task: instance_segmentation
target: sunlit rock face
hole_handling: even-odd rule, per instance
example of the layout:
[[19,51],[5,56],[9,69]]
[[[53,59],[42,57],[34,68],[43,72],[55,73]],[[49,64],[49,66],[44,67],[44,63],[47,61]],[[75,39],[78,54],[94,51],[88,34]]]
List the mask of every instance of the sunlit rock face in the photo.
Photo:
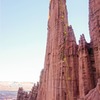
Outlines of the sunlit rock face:
[[[48,27],[48,34],[46,52],[44,67],[44,68],[41,72],[40,80],[38,85],[33,87],[32,91],[31,92],[27,94],[25,91],[23,94],[23,89],[19,89],[18,93],[17,100],[100,100],[100,95],[98,89],[99,89],[99,85],[96,80],[100,77],[100,0],[89,0],[89,25],[91,40],[90,44],[86,42],[84,34],[80,35],[79,45],[77,45],[74,33],[72,26],[68,26],[68,17],[67,13],[66,0],[50,0],[49,12]],[[90,99],[88,98],[92,98],[92,95],[94,99]],[[97,83],[97,88],[96,86]]]
[[68,18],[66,4],[66,0],[52,0],[50,1],[49,12],[48,29],[48,33],[47,44],[45,61],[45,65],[41,75],[40,82],[39,90],[37,98],[37,100],[63,100],[70,99],[72,100],[77,99],[78,93],[78,51],[77,53],[78,46],[77,46],[73,30],[71,26],[68,26]]

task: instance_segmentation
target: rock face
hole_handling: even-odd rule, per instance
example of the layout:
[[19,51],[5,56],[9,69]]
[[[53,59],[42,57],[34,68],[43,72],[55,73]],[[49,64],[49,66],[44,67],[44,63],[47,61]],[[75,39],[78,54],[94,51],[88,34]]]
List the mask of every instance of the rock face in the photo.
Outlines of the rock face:
[[91,62],[94,64],[95,74],[96,74],[95,79],[98,80],[96,79],[100,77],[100,0],[90,0],[89,3],[90,7],[89,5],[89,12],[90,10],[89,17],[89,25],[91,40],[91,42],[93,46],[94,58],[94,62]]
[[93,52],[91,47],[91,43],[86,43],[86,41],[84,35],[82,34],[80,38],[78,51],[79,55],[79,95],[80,97],[84,97],[91,89],[95,87],[94,72],[92,64],[93,61],[94,63]]
[[[100,0],[89,0],[89,26],[90,30],[91,42],[87,43],[83,34],[80,36],[79,45],[77,45],[72,26],[68,26],[68,17],[67,13],[66,0],[50,0],[49,12],[48,27],[48,34],[46,52],[44,68],[41,73],[39,85],[36,86],[36,88],[33,88],[33,92],[28,93],[28,99],[27,99],[27,93],[23,93],[23,91],[19,89],[18,93],[18,97],[17,100],[82,100],[92,100],[94,99],[86,99],[91,95],[89,94],[93,93],[89,90],[94,89],[97,83],[97,80],[100,76]],[[97,92],[97,88],[93,90],[95,94],[96,94],[98,98],[97,99],[94,95],[95,99],[94,100],[99,100],[100,94]],[[23,99],[23,96],[26,97],[25,99]]]
[[75,38],[72,27],[70,26],[68,26],[68,20],[66,6],[66,0],[51,0],[50,3],[50,8],[48,24],[48,34],[47,45],[45,61],[45,64],[40,80],[41,78],[40,83],[41,81],[39,88],[40,91],[38,93],[37,100],[66,100],[68,99],[73,100],[77,99],[78,93],[78,69],[78,60],[77,47]]
[[19,89],[17,95],[17,100],[36,100],[38,91],[38,83],[36,86],[35,84],[30,92],[25,92],[21,86]]
[[[90,43],[86,43],[84,36],[81,36],[80,42],[79,44],[79,48],[82,48],[80,49],[82,50],[79,49],[79,54],[80,52],[79,57],[79,91],[80,95],[78,96],[83,97],[90,91],[90,90],[96,86],[98,78],[100,78],[100,47],[99,49],[100,45],[100,0],[89,0],[89,26],[91,41]],[[99,100],[98,98],[97,100]]]
[[96,88],[91,90],[85,97],[84,100],[100,100],[100,80],[99,78]]

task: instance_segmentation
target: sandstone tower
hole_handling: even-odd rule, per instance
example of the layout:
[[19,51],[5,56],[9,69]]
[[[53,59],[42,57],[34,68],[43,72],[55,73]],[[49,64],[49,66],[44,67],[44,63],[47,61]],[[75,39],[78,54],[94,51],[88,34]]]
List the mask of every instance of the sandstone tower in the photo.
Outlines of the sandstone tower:
[[77,56],[77,48],[74,34],[71,25],[69,28],[68,25],[68,18],[66,4],[66,0],[51,0],[50,3],[49,12],[48,29],[47,50],[46,48],[46,50],[45,65],[42,74],[42,79],[40,85],[40,90],[38,95],[37,100],[64,100],[69,99],[73,100],[76,98],[77,98],[78,89],[77,84],[78,78],[77,71],[78,67],[76,63],[78,59]]
[[97,83],[97,79],[100,78],[100,55],[99,57],[100,53],[99,47],[100,43],[100,35],[99,37],[100,33],[100,0],[89,0],[89,24],[90,36],[91,42],[89,43],[86,42],[84,35],[81,36],[79,43],[79,49],[78,47],[79,51],[78,50],[79,54],[79,62],[78,60],[79,64],[79,97],[84,97],[91,89],[95,87]]
[[[68,26],[68,16],[66,4],[66,0],[50,0],[49,12],[48,27],[48,32],[47,43],[45,59],[44,68],[41,72],[40,81],[38,84],[33,87],[33,88],[28,95],[27,93],[19,89],[18,96],[17,100],[100,100],[100,94],[98,94],[100,79],[99,81],[100,75],[100,0],[89,0],[89,28],[90,32],[91,42],[89,43],[86,42],[84,34],[80,35],[79,45],[77,45],[76,40],[72,26]],[[91,93],[95,93],[93,95],[94,97],[91,96]],[[92,98],[93,99],[88,99],[88,98]],[[98,84],[97,84],[97,80],[98,80]],[[97,85],[97,87],[96,88],[96,83]],[[26,99],[25,97],[26,94]],[[19,98],[24,98],[22,99]]]
[[93,63],[96,76],[95,78],[98,79],[96,78],[100,78],[100,0],[89,0],[89,25],[90,33],[91,41],[93,46],[94,58],[94,62],[91,63]]

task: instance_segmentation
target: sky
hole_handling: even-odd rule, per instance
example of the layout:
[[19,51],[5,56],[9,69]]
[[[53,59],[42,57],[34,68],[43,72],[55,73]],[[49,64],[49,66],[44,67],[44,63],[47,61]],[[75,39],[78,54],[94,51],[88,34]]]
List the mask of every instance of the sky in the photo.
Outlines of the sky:
[[[40,74],[41,70],[44,66],[44,62],[46,46],[47,34],[47,25],[49,9],[49,0],[43,0],[41,3],[40,0],[0,0],[0,81],[24,81],[37,82],[39,79]],[[71,24],[74,30],[77,41],[78,42],[80,35],[84,33],[87,41],[89,42],[90,41],[89,37],[88,26],[88,0],[67,0],[67,2],[69,25]]]

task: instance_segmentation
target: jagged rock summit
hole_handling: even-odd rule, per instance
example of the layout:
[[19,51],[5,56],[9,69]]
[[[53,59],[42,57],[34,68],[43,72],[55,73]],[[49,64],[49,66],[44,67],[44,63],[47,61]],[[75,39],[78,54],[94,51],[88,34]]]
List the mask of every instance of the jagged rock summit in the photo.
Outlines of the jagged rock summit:
[[25,91],[24,90],[22,87],[19,88],[17,96],[17,100],[36,100],[38,92],[38,83],[36,86],[35,83],[32,89],[29,93]]
[[[77,45],[74,33],[72,26],[68,26],[68,16],[66,4],[66,0],[50,0],[49,12],[48,27],[48,34],[47,41],[46,54],[45,59],[44,68],[41,73],[40,80],[39,84],[35,87],[38,87],[29,95],[33,98],[29,99],[29,97],[25,99],[21,99],[17,98],[17,100],[85,100],[100,100],[99,98],[100,94],[98,93],[97,89],[98,86],[97,81],[100,77],[100,0],[89,0],[89,26],[91,42],[89,43],[86,42],[84,34],[80,35],[79,45]],[[19,91],[17,95],[21,94]],[[88,98],[93,98],[94,99],[90,99]],[[31,95],[35,95],[35,97],[33,96]],[[91,89],[96,88],[93,90]],[[97,83],[97,87],[96,86]]]

